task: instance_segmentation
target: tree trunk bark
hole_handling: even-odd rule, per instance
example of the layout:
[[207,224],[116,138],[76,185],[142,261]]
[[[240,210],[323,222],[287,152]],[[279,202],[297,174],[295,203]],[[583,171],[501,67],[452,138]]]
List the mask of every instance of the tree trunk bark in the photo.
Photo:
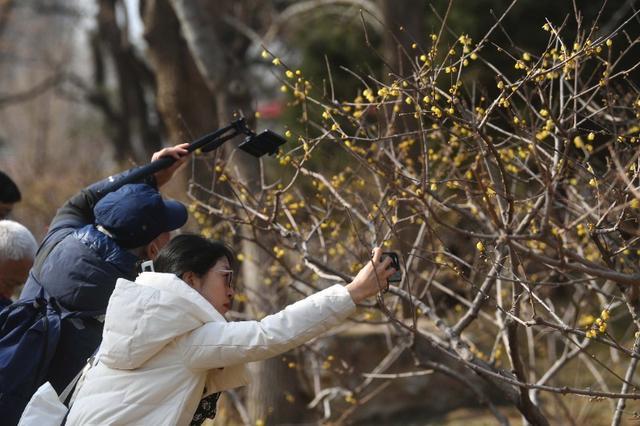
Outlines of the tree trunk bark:
[[144,36],[148,44],[147,54],[157,81],[157,107],[163,118],[170,140],[174,143],[186,142],[210,131],[217,124],[214,100],[196,67],[181,33],[180,24],[167,0],[148,0],[142,3],[141,12],[145,28]]
[[[153,90],[154,81],[147,67],[137,56],[129,42],[127,32],[122,29],[116,16],[118,7],[122,5],[120,0],[98,0],[99,8],[97,18],[98,26],[91,44],[94,56],[95,74],[95,88],[89,97],[90,101],[103,111],[109,128],[115,129],[111,136],[115,149],[116,159],[122,161],[132,158],[140,162],[145,162],[153,152],[160,148],[161,144],[158,126],[149,121],[149,107],[146,92]],[[114,66],[115,78],[117,82],[118,98],[116,105],[112,105],[105,91],[105,58],[110,58]]]

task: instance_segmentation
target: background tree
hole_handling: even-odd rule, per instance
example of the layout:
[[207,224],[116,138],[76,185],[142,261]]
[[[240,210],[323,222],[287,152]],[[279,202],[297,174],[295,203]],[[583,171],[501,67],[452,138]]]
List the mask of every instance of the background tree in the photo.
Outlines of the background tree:
[[[224,155],[199,156],[192,166],[188,193],[175,187],[173,194],[190,200],[196,228],[204,235],[233,240],[241,247],[245,291],[238,295],[237,318],[258,318],[336,280],[347,280],[367,259],[372,245],[381,244],[402,254],[406,279],[374,304],[363,306],[345,329],[255,368],[255,381],[248,393],[228,393],[234,404],[223,406],[218,423],[275,424],[318,420],[371,422],[374,415],[399,417],[415,406],[419,415],[478,405],[504,425],[521,415],[530,424],[620,421],[632,418],[636,404],[637,321],[637,139],[638,135],[637,24],[633,0],[622,4],[478,1],[472,4],[356,1],[226,2],[143,0],[135,11],[128,2],[98,0],[92,10],[61,1],[0,2],[3,71],[0,95],[3,146],[0,166],[16,175],[27,197],[17,214],[41,230],[62,200],[83,185],[148,156],[156,144],[188,141],[230,121],[235,111],[242,111],[253,126],[278,125],[290,140],[279,158],[255,161],[227,146]],[[280,122],[253,115],[271,101],[286,107]],[[144,40],[131,36],[139,13]]]
[[[546,404],[541,391],[612,399],[612,424],[621,422],[626,400],[640,397],[632,391],[637,353],[637,297],[627,289],[637,285],[634,181],[637,167],[638,91],[631,78],[638,65],[630,58],[637,54],[637,35],[625,27],[637,17],[633,14],[609,34],[599,33],[597,19],[587,24],[577,12],[574,32],[555,22],[542,21],[540,31],[548,36],[546,48],[536,51],[496,46],[497,52],[511,58],[513,71],[502,71],[485,56],[492,43],[491,32],[500,25],[500,20],[476,43],[466,34],[449,33],[447,21],[422,44],[411,44],[414,68],[390,83],[371,75],[357,75],[363,88],[355,99],[336,103],[322,90],[314,97],[313,84],[279,57],[269,58],[281,70],[283,83],[304,112],[305,133],[289,135],[298,142],[279,157],[281,165],[292,170],[281,184],[265,181],[260,196],[218,198],[251,214],[276,241],[270,251],[275,278],[284,274],[299,291],[324,285],[322,279],[350,279],[348,273],[361,267],[372,245],[381,243],[396,248],[404,256],[407,279],[377,306],[380,312],[393,326],[392,338],[398,348],[407,338],[418,365],[463,381],[502,424],[509,421],[494,404],[508,402],[531,424],[550,424],[550,419],[574,421],[566,404],[564,412]],[[497,91],[466,87],[466,71],[479,67],[494,74]],[[312,158],[326,160],[340,152],[350,157],[349,166],[335,176],[327,175]],[[329,399],[346,394],[351,401],[369,400],[381,387],[371,389],[357,386],[317,395]],[[593,375],[573,387],[563,383],[562,372],[577,368],[576,362],[584,363]],[[408,323],[397,310],[402,300],[414,308]],[[412,120],[416,129],[398,133],[397,120]],[[242,194],[242,186],[226,175],[222,175],[235,194]],[[375,371],[384,372],[394,355],[392,350]],[[422,316],[436,327],[432,332],[419,326]],[[362,321],[378,317],[375,313],[364,311]],[[608,325],[615,321],[622,329],[614,331]],[[537,348],[536,341],[545,341],[547,348]],[[354,412],[345,410],[340,419]]]

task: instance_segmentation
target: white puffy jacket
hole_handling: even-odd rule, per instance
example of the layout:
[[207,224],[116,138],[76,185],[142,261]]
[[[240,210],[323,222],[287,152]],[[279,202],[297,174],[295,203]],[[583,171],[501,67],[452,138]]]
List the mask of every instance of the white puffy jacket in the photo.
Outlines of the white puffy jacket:
[[197,292],[173,274],[146,272],[138,276],[135,282],[119,279],[109,302],[104,326],[103,339],[98,355],[98,362],[87,374],[68,417],[66,425],[109,425],[116,424],[139,425],[189,425],[205,389],[208,394],[247,384],[244,363],[265,359],[286,351],[318,335],[341,322],[354,312],[355,306],[347,290],[342,285],[335,285],[287,307],[282,311],[258,321],[229,322]]

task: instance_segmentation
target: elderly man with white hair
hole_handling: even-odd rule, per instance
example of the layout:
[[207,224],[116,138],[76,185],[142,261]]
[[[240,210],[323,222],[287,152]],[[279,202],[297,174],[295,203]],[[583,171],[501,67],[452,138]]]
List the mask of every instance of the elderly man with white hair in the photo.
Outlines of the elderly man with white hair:
[[34,237],[28,229],[19,223],[9,220],[0,220],[0,310],[12,303],[12,296],[16,289],[26,281],[29,271],[33,263],[38,246]]

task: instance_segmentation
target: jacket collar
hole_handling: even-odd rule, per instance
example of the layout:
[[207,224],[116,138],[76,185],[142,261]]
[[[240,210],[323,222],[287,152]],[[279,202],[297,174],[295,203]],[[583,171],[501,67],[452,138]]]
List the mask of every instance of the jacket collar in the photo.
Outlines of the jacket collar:
[[103,260],[112,264],[127,276],[131,276],[132,271],[134,271],[138,260],[137,256],[122,248],[113,240],[103,233],[99,231],[92,225],[87,225],[77,230],[73,233],[73,237],[75,238],[94,252]]
[[197,314],[198,318],[204,322],[209,322],[213,321],[220,322],[226,322],[225,317],[220,313],[203,297],[194,289],[174,274],[170,273],[150,272],[143,272],[137,277],[135,282],[140,285],[146,286],[170,293],[174,295],[188,300],[195,305],[194,313]]

